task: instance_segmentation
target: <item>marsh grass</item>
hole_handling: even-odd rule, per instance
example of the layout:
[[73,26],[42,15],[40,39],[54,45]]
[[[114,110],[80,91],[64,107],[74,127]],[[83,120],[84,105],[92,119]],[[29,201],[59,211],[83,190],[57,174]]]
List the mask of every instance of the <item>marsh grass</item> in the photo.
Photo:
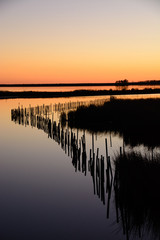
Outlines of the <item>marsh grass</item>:
[[155,155],[153,159],[149,156],[142,156],[141,154],[132,152],[132,153],[120,155],[115,158],[115,178],[114,180],[116,205],[119,211],[124,233],[125,233],[128,240],[131,233],[134,236],[138,236],[144,240],[143,235],[147,233],[148,236],[151,236],[151,239],[160,239],[160,155]]
[[160,117],[160,99],[138,99],[134,100],[126,99],[117,99],[111,98],[111,101],[106,102],[100,106],[92,105],[88,106],[83,106],[79,107],[76,111],[69,111],[68,116],[69,123],[82,126],[88,126],[89,122],[93,125],[100,122],[105,124],[102,126],[106,128],[106,123],[110,123],[115,124],[119,127],[132,126],[138,126],[143,125],[141,126],[155,125],[159,125]]
[[70,111],[68,114],[68,123],[70,127],[75,128],[86,129],[92,132],[105,132],[110,131],[117,132],[124,137],[125,143],[133,145],[144,143],[152,147],[156,146],[160,144],[160,137],[159,139],[160,131],[160,99],[138,99],[134,100],[126,99],[116,99],[112,97],[110,101],[106,102],[102,105],[98,106],[94,105],[87,106],[83,106],[79,107],[76,111]]

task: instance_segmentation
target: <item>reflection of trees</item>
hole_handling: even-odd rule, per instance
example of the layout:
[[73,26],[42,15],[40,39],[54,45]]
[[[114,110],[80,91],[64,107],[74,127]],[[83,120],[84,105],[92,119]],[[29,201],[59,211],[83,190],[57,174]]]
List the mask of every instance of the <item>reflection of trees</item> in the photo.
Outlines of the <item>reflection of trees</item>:
[[120,91],[124,90],[122,91],[127,90],[128,90],[128,85],[116,85],[116,90]]
[[110,206],[111,196],[114,188],[115,202],[115,207],[117,222],[120,222],[127,240],[132,236],[135,237],[139,236],[140,237],[146,236],[145,234],[152,235],[152,237],[160,237],[160,215],[159,206],[160,198],[158,195],[158,191],[160,187],[160,180],[159,178],[160,164],[157,157],[155,162],[153,157],[150,162],[147,157],[143,157],[140,155],[132,154],[128,155],[120,151],[120,155],[115,159],[115,172],[112,172],[110,157],[108,154],[107,139],[106,140],[106,159],[103,155],[99,156],[99,148],[94,149],[94,134],[92,134],[92,148],[87,150],[86,147],[86,143],[85,130],[81,137],[80,134],[67,127],[63,127],[60,123],[53,120],[53,114],[49,118],[49,107],[45,111],[41,111],[40,107],[32,108],[27,109],[19,108],[11,111],[11,120],[24,126],[29,125],[45,132],[49,138],[54,140],[64,150],[66,154],[72,158],[72,163],[76,171],[82,172],[85,175],[90,174],[93,184],[93,191],[106,207],[107,213],[107,218],[109,218],[110,212]]

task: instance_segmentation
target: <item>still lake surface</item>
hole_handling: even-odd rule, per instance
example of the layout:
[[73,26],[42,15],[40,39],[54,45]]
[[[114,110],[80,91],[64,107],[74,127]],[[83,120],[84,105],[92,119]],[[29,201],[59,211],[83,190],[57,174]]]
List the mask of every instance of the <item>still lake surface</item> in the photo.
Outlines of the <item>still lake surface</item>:
[[[124,137],[119,134],[111,132],[103,133],[91,133],[87,131],[75,129],[71,129],[67,126],[61,126],[59,119],[61,112],[76,108],[78,104],[88,104],[93,103],[98,104],[110,98],[103,96],[101,97],[88,97],[49,99],[26,99],[0,100],[1,117],[0,120],[0,152],[1,156],[0,165],[0,211],[1,215],[0,220],[0,233],[1,239],[9,240],[24,239],[55,239],[60,240],[71,239],[91,239],[95,240],[102,239],[113,240],[138,239],[153,239],[150,231],[148,235],[147,226],[144,219],[144,227],[140,238],[138,233],[130,231],[129,236],[127,236],[121,217],[120,211],[116,206],[114,187],[114,182],[110,172],[107,176],[106,154],[110,158],[113,177],[114,175],[114,160],[121,150],[128,152],[133,150],[144,154],[151,154],[160,152],[159,146],[149,146],[145,143],[134,144],[125,143]],[[160,95],[144,95],[147,97],[160,97]],[[143,98],[144,96],[140,95],[135,97]],[[71,142],[76,142],[76,148]],[[99,159],[97,164],[95,159]]]
[[76,86],[70,87],[72,86],[64,87],[0,87],[0,91],[35,91],[42,92],[40,91],[49,92],[64,92],[68,91],[83,90],[118,90],[124,90],[122,89],[130,90],[134,88],[135,89],[141,90],[146,89],[159,89],[160,87],[160,85],[147,85],[139,86],[133,85],[135,86],[130,85],[132,86],[87,86]]

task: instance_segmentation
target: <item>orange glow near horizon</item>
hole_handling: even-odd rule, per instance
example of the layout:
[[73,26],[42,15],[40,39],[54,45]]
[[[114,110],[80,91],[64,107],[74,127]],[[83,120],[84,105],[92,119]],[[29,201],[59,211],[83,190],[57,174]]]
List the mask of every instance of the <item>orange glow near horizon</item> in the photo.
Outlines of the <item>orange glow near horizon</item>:
[[157,31],[160,21],[159,12],[156,10],[160,8],[158,3],[149,0],[146,2],[142,0],[139,2],[122,0],[121,4],[116,0],[112,3],[94,0],[91,6],[83,1],[76,6],[73,0],[62,1],[61,3],[51,3],[47,0],[45,5],[42,0],[29,0],[26,2],[15,1],[15,4],[7,3],[0,11],[0,26],[2,30],[2,36],[0,40],[0,84],[11,83],[46,83],[111,82],[126,78],[130,81],[160,80],[160,32]]

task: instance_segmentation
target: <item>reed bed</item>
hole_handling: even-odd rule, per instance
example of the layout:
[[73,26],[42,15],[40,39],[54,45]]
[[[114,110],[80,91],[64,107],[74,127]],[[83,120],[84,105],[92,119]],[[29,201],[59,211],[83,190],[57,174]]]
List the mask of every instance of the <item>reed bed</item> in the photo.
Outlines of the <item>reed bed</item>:
[[130,236],[134,237],[138,236],[141,239],[146,239],[142,237],[147,234],[150,238],[148,239],[160,239],[160,193],[159,195],[160,187],[160,155],[155,155],[154,158],[147,156],[143,156],[138,153],[133,152],[127,154],[125,153],[120,155],[115,158],[115,176],[114,180],[115,196],[115,200],[117,211],[119,214],[123,228],[123,231],[126,235],[129,240]]
[[83,106],[79,107],[76,111],[70,111],[67,116],[68,120],[68,125],[73,128],[87,129],[92,132],[106,132],[108,131],[119,132],[120,135],[123,135],[126,142],[128,144],[134,145],[144,143],[152,147],[160,145],[160,140],[159,136],[160,132],[160,99],[136,99],[132,100],[128,99],[119,99],[111,98],[111,100],[99,106],[91,105],[87,107]]
[[116,123],[116,125],[120,127],[131,126],[135,126],[144,125],[142,126],[151,125],[159,125],[160,117],[160,99],[136,99],[132,100],[128,99],[119,99],[111,98],[111,100],[107,102],[100,106],[91,105],[87,107],[88,106],[83,106],[79,107],[76,111],[70,111],[68,114],[68,120],[70,124],[78,125],[83,126],[88,126],[90,122],[92,124],[101,122],[102,123]]

